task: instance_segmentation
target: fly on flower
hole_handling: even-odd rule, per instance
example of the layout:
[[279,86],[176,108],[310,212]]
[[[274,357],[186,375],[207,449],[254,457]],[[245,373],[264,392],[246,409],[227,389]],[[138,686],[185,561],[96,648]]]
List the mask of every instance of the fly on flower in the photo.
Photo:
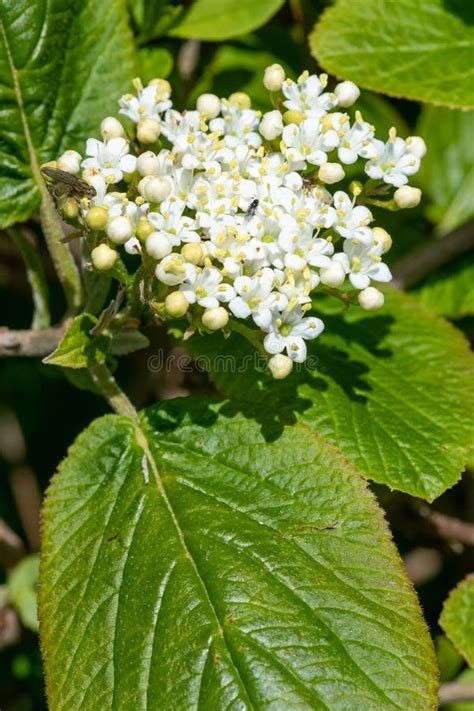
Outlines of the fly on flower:
[[250,204],[247,210],[246,214],[248,218],[255,216],[259,203],[259,199],[254,199]]
[[94,197],[96,193],[95,189],[83,180],[76,177],[70,173],[62,170],[45,166],[41,168],[41,172],[48,178],[47,185],[48,189],[55,199],[72,197],[78,200],[85,198],[90,198]]

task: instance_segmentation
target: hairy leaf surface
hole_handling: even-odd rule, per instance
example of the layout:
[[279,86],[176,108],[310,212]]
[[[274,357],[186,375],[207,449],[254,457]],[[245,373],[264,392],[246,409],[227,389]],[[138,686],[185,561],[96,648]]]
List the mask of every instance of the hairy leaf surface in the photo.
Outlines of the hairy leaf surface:
[[151,451],[148,467],[149,483],[145,483],[142,452],[133,423],[124,417],[108,416],[94,422],[77,440],[50,487],[44,512],[40,594],[40,621],[50,709],[113,710],[256,709],[434,709],[436,684],[433,651],[415,597],[395,551],[381,513],[356,469],[302,423],[281,431],[270,423],[265,432],[252,414],[237,412],[234,405],[182,399],[145,411],[142,428]]
[[452,107],[467,108],[474,106],[473,76],[474,72],[472,57],[474,42],[474,4],[460,0],[368,0],[362,2],[351,0],[338,0],[333,6],[324,12],[310,38],[310,49],[324,69],[339,77],[352,80],[363,87],[391,95]]
[[97,134],[100,121],[109,112],[116,113],[116,97],[127,90],[133,72],[133,49],[124,0],[107,0],[106,4],[89,0],[34,0],[4,0],[0,5],[0,120],[0,227],[27,219],[39,204],[40,194],[37,185],[41,178],[38,167],[44,162],[55,158],[66,149],[84,150],[85,138]]
[[470,665],[474,667],[474,575],[469,575],[452,591],[444,605],[440,620],[440,624],[448,636],[456,647],[462,654]]
[[390,487],[432,500],[459,479],[467,459],[467,451],[474,438],[472,412],[474,360],[461,333],[405,295],[388,290],[383,310],[370,313],[353,306],[345,315],[335,299],[317,302],[316,311],[325,323],[325,332],[309,345],[309,360],[283,381],[274,381],[263,366],[258,370],[255,366],[254,351],[241,336],[234,334],[227,339],[194,337],[187,343],[200,356],[199,365],[210,372],[219,389],[228,397],[255,402],[265,402],[273,417],[282,419],[295,418],[309,425],[336,444],[367,477]]

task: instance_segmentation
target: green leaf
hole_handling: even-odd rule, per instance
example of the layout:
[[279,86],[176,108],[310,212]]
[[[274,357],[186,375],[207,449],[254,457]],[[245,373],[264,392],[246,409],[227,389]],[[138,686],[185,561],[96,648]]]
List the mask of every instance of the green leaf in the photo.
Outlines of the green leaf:
[[428,147],[428,151],[422,162],[421,169],[417,179],[432,202],[429,208],[429,216],[437,224],[436,231],[441,235],[453,230],[474,216],[474,202],[472,198],[474,191],[474,111],[458,111],[442,108],[424,107],[417,126],[417,133],[423,137]]
[[440,681],[444,682],[452,680],[459,672],[463,664],[463,658],[446,635],[438,635],[435,639],[435,645],[437,661],[440,672]]
[[16,608],[24,626],[38,633],[37,600],[37,587],[39,567],[39,559],[37,554],[28,556],[20,561],[8,576],[7,583],[9,598]]
[[141,48],[138,53],[138,57],[139,75],[144,84],[155,78],[167,78],[172,71],[174,62],[172,54],[166,48],[151,46]]
[[362,87],[387,94],[451,107],[468,108],[474,106],[473,71],[472,61],[474,32],[472,3],[455,0],[369,0],[358,2],[351,0],[337,0],[334,6],[324,12],[310,37],[310,49],[324,69],[339,77],[352,80]]
[[127,89],[132,74],[134,60],[132,38],[127,22],[124,0],[109,0],[105,3],[88,0],[3,0],[0,6],[0,99],[2,106],[0,118],[0,227],[26,220],[38,206],[40,198],[39,186],[42,182],[39,166],[46,161],[53,159],[66,149],[84,150],[85,139],[97,132],[100,120],[108,113],[117,111],[116,96]]
[[42,261],[33,241],[34,237],[30,237],[30,235],[21,229],[13,227],[7,230],[9,235],[16,245],[25,264],[29,284],[31,289],[34,307],[34,311],[31,328],[36,329],[48,328],[50,325],[49,294],[48,285]]
[[344,316],[336,299],[318,301],[317,310],[325,323],[324,333],[309,345],[309,360],[283,381],[274,381],[263,366],[257,371],[253,349],[237,333],[228,338],[194,336],[186,343],[199,356],[198,365],[209,371],[219,390],[229,397],[241,400],[264,402],[275,418],[284,421],[295,418],[309,425],[339,447],[369,479],[432,501],[460,478],[467,456],[467,450],[474,438],[474,424],[472,420],[473,378],[473,358],[461,333],[449,324],[417,304],[406,295],[388,289],[384,309],[370,313],[353,306]]
[[133,423],[124,417],[108,416],[96,421],[78,438],[51,485],[45,505],[40,595],[40,617],[50,711],[65,709],[225,710],[230,709],[431,709],[435,707],[436,679],[433,650],[416,599],[394,548],[381,513],[356,470],[321,438],[301,424],[280,430],[269,423],[264,436],[261,423],[265,416],[238,412],[232,404],[215,405],[204,400],[180,399],[146,411],[142,425],[157,468],[146,485],[142,467],[143,455]]
[[87,368],[97,363],[105,362],[111,343],[111,337],[105,333],[94,336],[90,336],[90,331],[97,323],[97,319],[90,314],[84,313],[74,319],[55,351],[42,361],[47,364],[76,369]]
[[435,312],[456,320],[474,314],[474,255],[470,255],[460,258],[438,271],[426,280],[421,286],[411,293],[417,300]]
[[116,356],[127,355],[131,353],[149,347],[149,339],[139,331],[134,328],[122,328],[121,330],[112,330],[112,340],[110,350],[111,354]]
[[448,637],[471,666],[474,666],[474,574],[466,577],[450,594],[444,605],[440,620],[440,624]]
[[242,35],[252,31],[265,24],[284,4],[284,0],[233,0],[195,0],[178,19],[168,33],[169,35],[184,38],[191,38],[210,41],[220,41]]

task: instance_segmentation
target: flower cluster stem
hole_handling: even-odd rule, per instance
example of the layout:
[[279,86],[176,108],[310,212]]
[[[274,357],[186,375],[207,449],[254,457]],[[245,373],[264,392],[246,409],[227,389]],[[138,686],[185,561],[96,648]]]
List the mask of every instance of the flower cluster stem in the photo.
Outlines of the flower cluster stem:
[[126,416],[132,419],[135,423],[138,422],[138,413],[126,394],[122,391],[111,372],[105,364],[97,363],[89,367],[89,372],[95,385],[103,396],[108,402],[111,407],[117,414]]

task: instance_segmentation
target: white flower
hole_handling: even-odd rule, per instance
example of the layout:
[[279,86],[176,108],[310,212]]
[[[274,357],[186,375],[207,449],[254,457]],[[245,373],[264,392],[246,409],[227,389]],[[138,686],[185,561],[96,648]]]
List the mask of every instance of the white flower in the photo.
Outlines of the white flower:
[[376,158],[377,150],[373,143],[374,135],[374,127],[369,124],[362,119],[360,112],[356,112],[356,120],[351,127],[348,118],[346,115],[339,128],[340,142],[338,149],[338,156],[340,161],[345,164],[354,164],[359,156],[368,159]]
[[195,221],[191,218],[184,215],[185,205],[182,201],[174,199],[165,201],[160,206],[160,212],[149,212],[148,219],[157,232],[167,237],[173,246],[178,246],[182,243],[193,242],[200,242],[199,236],[195,230]]
[[408,177],[418,172],[420,164],[420,160],[416,154],[408,151],[406,142],[401,138],[396,136],[394,129],[391,129],[389,140],[385,144],[378,139],[374,139],[373,144],[376,151],[376,157],[366,163],[365,170],[369,177],[376,180],[382,180],[397,187],[404,185],[408,182]]
[[260,313],[267,309],[271,310],[275,308],[281,310],[285,308],[288,302],[286,298],[277,292],[273,292],[274,275],[272,270],[268,268],[264,268],[253,277],[241,276],[236,278],[234,284],[234,288],[237,295],[229,302],[229,308],[236,317],[241,318],[246,318],[254,313]]
[[137,97],[130,94],[122,96],[119,101],[120,113],[126,116],[136,123],[145,118],[151,118],[159,121],[162,113],[169,109],[173,105],[169,99],[170,94],[165,87],[161,86],[150,85],[144,88],[138,88]]
[[344,253],[339,253],[333,256],[334,261],[339,261],[343,266],[353,286],[358,289],[364,289],[368,287],[371,281],[386,282],[390,281],[392,277],[388,266],[381,261],[381,255],[383,252],[383,247],[381,243],[374,245],[366,245],[347,240],[344,244]]
[[327,83],[327,79],[326,75],[316,76],[304,72],[299,78],[297,83],[289,79],[284,81],[281,88],[286,99],[283,103],[287,109],[304,113],[307,117],[314,118],[319,118],[335,106],[337,102],[337,98],[335,94],[327,93],[322,93]]
[[123,179],[123,173],[134,173],[136,166],[137,158],[129,154],[129,144],[123,137],[117,137],[103,142],[92,138],[87,140],[86,147],[86,155],[90,157],[84,160],[81,164],[83,168],[94,168],[105,178],[107,182],[116,183]]
[[172,286],[180,284],[186,279],[192,279],[196,271],[196,267],[186,262],[180,254],[173,253],[165,257],[161,261],[156,267],[155,272],[157,279],[165,284]]
[[282,136],[282,151],[288,161],[295,162],[308,162],[315,165],[321,165],[327,161],[327,153],[337,146],[339,142],[339,138],[335,130],[323,131],[320,123],[318,119],[310,119],[303,121],[300,125],[290,124],[284,128]]
[[344,191],[337,191],[334,196],[334,205],[337,217],[334,227],[337,232],[343,237],[348,240],[357,240],[365,244],[372,244],[372,231],[368,226],[373,219],[372,213],[367,207],[355,204]]
[[324,330],[324,324],[319,318],[313,317],[303,318],[304,311],[297,307],[280,313],[274,312],[271,320],[264,329],[267,333],[264,342],[264,347],[267,352],[273,355],[286,350],[288,356],[295,362],[303,362],[307,354],[307,349],[305,341],[315,339]]
[[187,299],[190,304],[197,302],[201,307],[213,309],[219,307],[219,302],[228,302],[235,297],[235,292],[232,286],[223,282],[223,278],[221,272],[213,267],[209,267],[200,271],[196,271],[184,281],[186,282],[180,286],[180,289]]
[[257,133],[260,115],[257,111],[248,108],[242,109],[235,105],[224,105],[222,109],[222,117],[211,120],[209,125],[212,132],[218,132],[224,139],[226,145],[230,148],[234,148],[243,143],[256,148],[260,146],[262,141],[260,135]]

